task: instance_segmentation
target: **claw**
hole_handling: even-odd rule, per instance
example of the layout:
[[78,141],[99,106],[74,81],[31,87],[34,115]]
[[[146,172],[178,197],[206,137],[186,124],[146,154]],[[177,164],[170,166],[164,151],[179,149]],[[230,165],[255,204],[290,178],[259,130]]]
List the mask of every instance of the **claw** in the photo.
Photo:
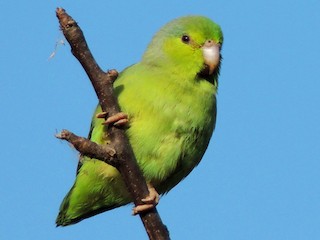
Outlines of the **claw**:
[[149,195],[143,199],[141,201],[145,204],[139,205],[133,208],[133,210],[132,214],[135,215],[140,214],[138,213],[144,212],[153,208],[159,203],[159,199],[160,199],[159,195],[153,186],[150,183],[146,185],[148,185]]
[[95,117],[100,118],[107,118],[105,122],[101,123],[104,125],[106,125],[113,124],[115,126],[125,126],[128,122],[128,115],[122,112],[120,112],[112,116],[108,117],[108,113],[106,112],[101,112],[95,115],[97,116]]
[[155,205],[157,205],[159,201],[160,198],[159,195],[153,186],[149,183],[148,185],[147,183],[148,187],[149,194],[146,198],[142,199],[142,203],[143,202],[147,204],[155,203]]
[[101,112],[96,114],[96,118],[105,118],[109,115],[108,114],[107,112]]
[[120,112],[116,114],[107,118],[105,122],[102,124],[106,125],[113,124],[115,126],[123,126],[127,124],[128,122],[128,115],[122,112]]

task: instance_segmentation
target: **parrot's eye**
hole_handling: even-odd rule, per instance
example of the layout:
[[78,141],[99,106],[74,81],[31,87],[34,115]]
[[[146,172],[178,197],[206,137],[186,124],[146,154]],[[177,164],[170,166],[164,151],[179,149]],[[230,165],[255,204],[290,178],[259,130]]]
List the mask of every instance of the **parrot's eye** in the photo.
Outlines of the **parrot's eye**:
[[181,38],[182,42],[188,44],[190,41],[190,37],[187,35],[183,35]]

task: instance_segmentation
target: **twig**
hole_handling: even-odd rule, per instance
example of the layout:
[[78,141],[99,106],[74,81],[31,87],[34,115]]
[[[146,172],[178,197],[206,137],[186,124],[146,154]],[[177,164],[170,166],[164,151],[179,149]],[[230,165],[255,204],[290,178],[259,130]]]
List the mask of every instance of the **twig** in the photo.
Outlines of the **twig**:
[[116,150],[106,145],[100,145],[85,138],[81,137],[78,136],[67,130],[63,130],[58,134],[56,134],[56,137],[60,139],[65,140],[71,143],[75,149],[82,153],[82,155],[101,160],[115,167],[117,167],[118,161],[116,157]]
[[[102,71],[91,54],[81,29],[75,21],[61,8],[57,8],[56,13],[58,20],[59,18],[60,27],[65,37],[69,43],[73,54],[81,64],[86,72],[91,82],[98,97],[102,110],[112,116],[120,112],[120,108],[117,99],[113,93],[113,88],[112,83],[116,80],[118,73],[114,70],[110,70],[106,73]],[[110,145],[115,151],[116,158],[111,157],[112,161],[112,165],[118,169],[136,206],[142,204],[142,199],[148,196],[148,188],[143,176],[138,166],[131,146],[123,130],[115,127],[110,127],[108,133],[111,143]],[[147,232],[149,239],[169,239],[169,234],[167,228],[162,222],[156,208],[147,212],[139,214]],[[104,161],[108,158],[108,152],[96,143],[94,147],[88,139],[85,144],[79,144],[77,150],[81,153],[88,156],[94,156],[98,159]],[[74,145],[74,141],[80,141],[77,136],[73,135],[73,138],[64,138]],[[101,157],[98,153],[100,151],[105,151]],[[83,146],[91,146],[85,150]]]

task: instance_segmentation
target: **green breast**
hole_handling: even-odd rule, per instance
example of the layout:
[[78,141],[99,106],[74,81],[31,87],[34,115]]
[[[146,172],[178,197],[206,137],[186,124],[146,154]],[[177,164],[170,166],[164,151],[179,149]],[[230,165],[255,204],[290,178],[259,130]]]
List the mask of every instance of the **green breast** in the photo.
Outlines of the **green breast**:
[[116,87],[120,105],[123,111],[129,114],[130,128],[126,131],[139,164],[145,176],[146,180],[152,183],[157,189],[161,193],[167,192],[185,177],[189,174],[192,169],[199,163],[206,149],[212,134],[214,128],[216,116],[216,108],[215,87],[207,81],[203,80],[179,82],[175,81],[169,77],[161,80],[147,76],[143,76],[148,80],[143,82],[143,78],[129,79],[127,77],[123,83],[121,79]]

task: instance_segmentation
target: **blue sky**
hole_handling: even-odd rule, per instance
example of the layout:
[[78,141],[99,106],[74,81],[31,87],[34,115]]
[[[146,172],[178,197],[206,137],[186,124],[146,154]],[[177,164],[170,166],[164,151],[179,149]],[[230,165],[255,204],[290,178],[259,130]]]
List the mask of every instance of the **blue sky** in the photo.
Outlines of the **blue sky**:
[[75,4],[68,1],[39,1],[35,4],[27,1],[8,1],[0,3],[2,11],[0,18],[1,39],[0,78],[0,108],[3,114],[0,118],[1,148],[0,187],[0,239],[49,239],[148,239],[139,218],[130,216],[131,205],[101,214],[70,227],[56,229],[54,223],[60,203],[74,181],[78,153],[65,143],[54,138],[55,133],[65,128],[83,136],[87,136],[92,112],[97,100],[84,71],[71,54],[69,46],[59,46],[54,58],[48,61],[56,42],[62,39],[55,14],[55,7],[62,6],[76,19],[84,31],[91,49],[99,64],[105,69],[112,68],[121,69],[139,60],[153,34],[165,23],[177,17],[190,14],[201,14],[209,17],[222,26],[225,38],[218,101],[218,117],[216,130],[209,147],[201,163],[186,180],[161,199],[158,209],[164,222],[170,230],[172,239],[261,239],[320,239],[320,126],[320,80],[320,46],[319,42],[320,2],[313,0],[302,1],[272,0],[263,2],[249,0],[237,1],[182,1],[178,0],[155,2],[142,0],[133,2],[115,1],[79,1]]

